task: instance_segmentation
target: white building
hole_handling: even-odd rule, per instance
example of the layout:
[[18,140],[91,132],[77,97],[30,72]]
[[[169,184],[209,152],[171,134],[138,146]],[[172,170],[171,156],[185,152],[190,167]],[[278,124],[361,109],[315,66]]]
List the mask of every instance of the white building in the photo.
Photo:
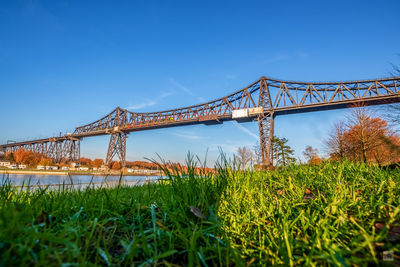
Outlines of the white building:
[[18,169],[18,166],[15,164],[10,164],[8,167],[8,168],[13,169]]
[[45,169],[48,170],[58,170],[58,166],[45,166]]
[[6,161],[0,161],[0,167],[8,167],[12,164],[10,162]]
[[88,171],[89,169],[89,167],[82,167],[82,166],[78,168],[78,170],[83,171]]
[[61,170],[68,171],[69,169],[69,167],[65,166],[63,166],[62,168],[61,166]]
[[24,164],[19,164],[18,167],[20,169],[26,169],[27,166]]
[[39,170],[46,170],[46,167],[41,165],[38,165],[37,168]]

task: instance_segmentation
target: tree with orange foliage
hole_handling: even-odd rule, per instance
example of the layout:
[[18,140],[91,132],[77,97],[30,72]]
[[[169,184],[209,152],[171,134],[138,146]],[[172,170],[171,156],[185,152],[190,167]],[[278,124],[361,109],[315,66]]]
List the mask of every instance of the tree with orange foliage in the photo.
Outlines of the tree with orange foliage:
[[15,162],[19,164],[22,164],[25,153],[25,150],[23,148],[19,148],[14,154]]
[[35,153],[31,151],[25,151],[25,152],[22,159],[22,163],[29,166],[37,166],[40,160],[40,155],[38,155]]
[[387,122],[379,118],[374,118],[366,117],[351,126],[350,126],[344,137],[348,145],[350,157],[357,160],[365,162],[375,162],[379,164],[387,163],[396,158],[396,153],[398,158],[399,142],[399,138],[386,127],[388,126]]
[[5,155],[5,160],[12,161],[10,162],[15,162],[15,157],[13,152],[7,152]]
[[94,159],[92,162],[93,166],[99,168],[104,164],[104,163],[103,159]]
[[377,163],[380,165],[398,161],[400,157],[400,137],[388,128],[388,123],[384,120],[380,118],[373,118],[370,112],[360,107],[356,107],[352,112],[346,125],[342,123],[336,125],[334,130],[326,142],[329,151],[332,159],[341,159],[346,158],[353,161]]
[[154,163],[147,162],[141,161],[133,161],[131,162],[127,161],[126,163],[126,167],[131,168],[136,168],[134,167],[141,169],[149,169],[156,170],[158,169],[158,165]]
[[114,161],[113,163],[112,161],[112,165],[111,169],[116,170],[120,170],[121,169],[121,165],[119,161]]
[[350,145],[350,151],[353,155],[353,157],[360,157],[360,161],[367,162],[367,153],[372,150],[380,144],[380,137],[384,136],[387,124],[382,120],[377,118],[371,118],[371,117],[367,110],[359,107],[356,107],[352,112],[352,114],[349,120],[350,125],[348,130],[345,134],[345,138]]
[[38,164],[39,165],[44,166],[48,166],[52,164],[52,160],[48,158],[42,157],[44,158],[41,158]]
[[88,158],[83,157],[79,159],[81,160],[80,161],[81,165],[91,167],[92,165],[92,160]]
[[44,159],[48,165],[52,163],[52,159],[46,158],[43,154],[34,152],[29,150],[26,150],[22,148],[21,148],[16,151],[16,152],[12,154],[16,163],[19,164],[23,164],[34,167],[41,164]]

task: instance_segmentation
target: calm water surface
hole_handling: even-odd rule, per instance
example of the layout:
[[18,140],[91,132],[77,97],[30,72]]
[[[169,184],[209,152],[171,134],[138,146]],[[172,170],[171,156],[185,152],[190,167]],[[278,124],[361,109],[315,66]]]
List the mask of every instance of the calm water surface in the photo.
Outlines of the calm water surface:
[[122,180],[120,176],[103,176],[81,175],[55,175],[33,174],[13,174],[1,175],[0,173],[0,185],[10,182],[16,186],[21,186],[42,187],[46,187],[46,186],[59,188],[61,186],[70,186],[82,188],[86,187],[90,185],[96,187],[102,186],[105,187],[111,187],[117,185],[120,183],[126,185],[141,185],[145,183],[155,182],[162,177],[158,176],[122,176]]

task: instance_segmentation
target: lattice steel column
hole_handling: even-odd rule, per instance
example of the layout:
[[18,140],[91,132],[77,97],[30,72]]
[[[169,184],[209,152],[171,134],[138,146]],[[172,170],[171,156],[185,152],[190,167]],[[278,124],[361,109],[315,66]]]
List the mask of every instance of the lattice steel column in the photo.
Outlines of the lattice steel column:
[[263,107],[264,112],[258,116],[258,120],[260,140],[260,147],[262,163],[264,165],[267,167],[273,166],[273,152],[272,139],[274,135],[274,119],[273,108],[270,94],[266,77],[261,77],[260,80],[259,101],[258,106]]
[[259,116],[258,119],[259,130],[260,138],[260,148],[261,154],[262,164],[268,167],[274,166],[273,165],[273,148],[272,139],[274,135],[274,117],[273,113],[269,113],[271,114],[264,114]]
[[80,140],[78,139],[72,139],[65,142],[65,158],[66,158],[71,161],[75,162],[79,162],[80,160]]
[[38,144],[34,150],[36,152],[45,154],[46,156],[50,158],[56,163],[60,163],[64,161],[69,161],[78,162],[80,159],[80,140],[76,138],[69,138],[71,139],[59,140],[51,140],[42,144]]
[[112,133],[110,137],[110,141],[107,153],[106,160],[106,166],[110,167],[111,162],[114,156],[117,155],[121,163],[121,167],[123,168],[125,167],[126,159],[126,142],[127,134],[125,133],[115,132],[117,133]]

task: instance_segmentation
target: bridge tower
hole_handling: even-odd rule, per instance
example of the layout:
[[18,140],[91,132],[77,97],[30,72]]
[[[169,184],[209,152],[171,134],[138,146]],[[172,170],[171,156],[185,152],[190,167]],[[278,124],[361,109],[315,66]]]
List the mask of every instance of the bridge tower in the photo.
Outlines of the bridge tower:
[[105,165],[109,167],[110,167],[112,160],[115,155],[117,155],[121,163],[121,167],[124,168],[126,163],[126,142],[127,134],[119,131],[116,129],[117,130],[110,134],[110,140],[107,153]]
[[273,107],[270,94],[266,77],[260,77],[259,101],[258,106],[263,108],[264,112],[257,116],[259,129],[260,143],[260,148],[261,154],[262,164],[268,168],[273,167],[273,150],[272,141],[274,134],[274,113],[271,107]]
[[60,161],[66,160],[74,162],[79,162],[80,160],[80,140],[81,139],[77,138],[70,137],[62,143],[62,146],[58,154],[57,162],[62,162]]
[[42,143],[41,146],[37,146],[36,149],[27,149],[30,150],[37,150],[37,152],[46,154],[47,156],[51,158],[54,162],[59,163],[65,160],[67,160],[75,162],[80,160],[80,140],[76,138],[70,138],[63,140],[55,140],[54,138],[50,138],[50,142],[46,143]]
[[111,163],[114,156],[117,155],[120,161],[122,169],[126,164],[126,143],[127,133],[120,130],[120,126],[126,123],[126,113],[119,107],[117,107],[114,112],[113,126],[112,130],[110,134],[110,140],[108,148],[107,153],[105,164],[107,167],[111,167]]

